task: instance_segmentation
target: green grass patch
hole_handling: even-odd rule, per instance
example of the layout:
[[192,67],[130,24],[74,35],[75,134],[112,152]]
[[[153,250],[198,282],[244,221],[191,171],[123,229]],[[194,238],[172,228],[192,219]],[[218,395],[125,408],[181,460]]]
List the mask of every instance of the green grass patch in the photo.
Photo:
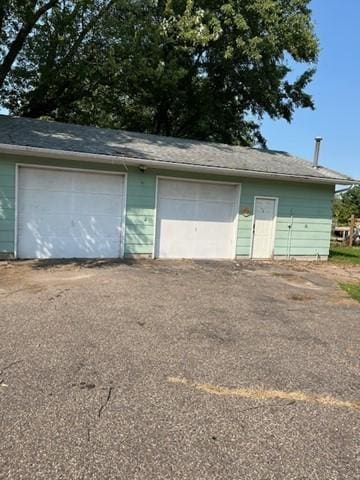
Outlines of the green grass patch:
[[330,250],[330,255],[329,257],[330,261],[335,262],[349,263],[356,264],[360,264],[360,247],[338,246],[333,246]]
[[351,296],[351,297],[359,302],[360,302],[360,283],[352,284],[354,283],[339,283],[339,286]]

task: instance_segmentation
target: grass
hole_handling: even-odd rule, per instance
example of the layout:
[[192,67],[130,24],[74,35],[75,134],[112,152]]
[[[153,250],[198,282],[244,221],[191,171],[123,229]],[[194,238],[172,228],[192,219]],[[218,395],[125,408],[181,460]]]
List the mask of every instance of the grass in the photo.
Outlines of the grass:
[[339,283],[339,286],[351,296],[351,297],[359,302],[360,302],[360,283]]
[[330,256],[329,258],[331,262],[338,262],[345,263],[360,264],[360,247],[339,246],[337,245],[330,248]]

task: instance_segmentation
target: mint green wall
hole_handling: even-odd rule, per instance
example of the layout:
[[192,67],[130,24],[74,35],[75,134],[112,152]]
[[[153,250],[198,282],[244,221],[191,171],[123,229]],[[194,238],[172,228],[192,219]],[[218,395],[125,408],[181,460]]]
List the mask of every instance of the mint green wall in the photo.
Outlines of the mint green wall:
[[[125,254],[152,254],[154,234],[156,175],[221,181],[238,182],[242,184],[241,191],[240,209],[236,255],[247,257],[250,251],[252,219],[254,196],[270,196],[279,198],[275,245],[275,255],[284,256],[324,256],[328,255],[331,227],[331,210],[334,191],[334,186],[288,182],[268,181],[259,181],[250,179],[197,174],[186,172],[171,172],[164,170],[148,170],[143,173],[136,168],[125,168],[121,166],[68,161],[42,160],[27,157],[1,156],[0,161],[0,254],[14,252],[15,198],[15,163],[24,163],[75,168],[112,171],[124,171],[128,172],[127,191],[127,204],[125,238]],[[249,208],[251,215],[247,217],[241,214],[244,208]],[[293,226],[290,237],[288,226],[291,222]]]
[[[241,205],[240,212],[247,207],[253,212],[254,196],[263,196],[278,197],[278,212],[275,241],[275,255],[305,256],[314,255],[327,256],[329,251],[332,217],[332,202],[334,194],[334,187],[327,185],[318,185],[301,183],[281,182],[244,181],[242,185]],[[237,255],[249,255],[251,239],[252,216],[246,218],[240,214],[237,248]],[[289,225],[293,226],[289,235]]]
[[12,253],[14,249],[14,235],[15,213],[15,164],[11,161],[0,161],[0,253]]
[[155,209],[155,200],[156,178],[155,174],[142,173],[137,169],[131,169],[128,174],[127,193],[127,210],[126,217],[125,248],[125,255],[144,254],[152,254],[153,248]]

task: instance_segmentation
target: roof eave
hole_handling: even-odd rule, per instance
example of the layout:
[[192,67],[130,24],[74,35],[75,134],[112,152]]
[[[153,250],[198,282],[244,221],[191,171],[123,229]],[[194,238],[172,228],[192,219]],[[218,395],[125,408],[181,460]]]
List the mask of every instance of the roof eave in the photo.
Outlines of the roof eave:
[[113,165],[133,166],[137,167],[142,165],[151,168],[155,168],[169,170],[180,170],[221,175],[256,178],[261,179],[274,179],[297,182],[346,185],[355,185],[360,184],[360,180],[325,177],[320,177],[304,176],[255,171],[203,165],[197,165],[175,162],[161,161],[141,158],[88,153],[26,146],[7,144],[0,143],[0,153],[14,155],[32,156],[42,158],[76,161],[82,161],[95,162]]

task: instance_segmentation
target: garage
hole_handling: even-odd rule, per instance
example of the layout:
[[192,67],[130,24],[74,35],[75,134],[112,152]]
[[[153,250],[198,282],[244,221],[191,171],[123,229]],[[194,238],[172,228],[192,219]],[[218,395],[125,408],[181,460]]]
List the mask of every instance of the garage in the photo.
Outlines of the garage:
[[124,195],[125,188],[124,175],[85,171],[19,166],[17,177],[17,258],[115,258],[123,255],[123,225],[125,200]]
[[235,257],[237,224],[240,193],[240,185],[238,184],[163,178],[158,178],[156,214],[156,229],[155,258],[230,259]]
[[151,135],[118,130],[0,115],[0,259],[27,258],[87,258],[105,257],[119,258],[270,259],[328,260],[332,221],[332,204],[336,185],[355,185],[360,182],[346,175],[309,163],[288,153]]

